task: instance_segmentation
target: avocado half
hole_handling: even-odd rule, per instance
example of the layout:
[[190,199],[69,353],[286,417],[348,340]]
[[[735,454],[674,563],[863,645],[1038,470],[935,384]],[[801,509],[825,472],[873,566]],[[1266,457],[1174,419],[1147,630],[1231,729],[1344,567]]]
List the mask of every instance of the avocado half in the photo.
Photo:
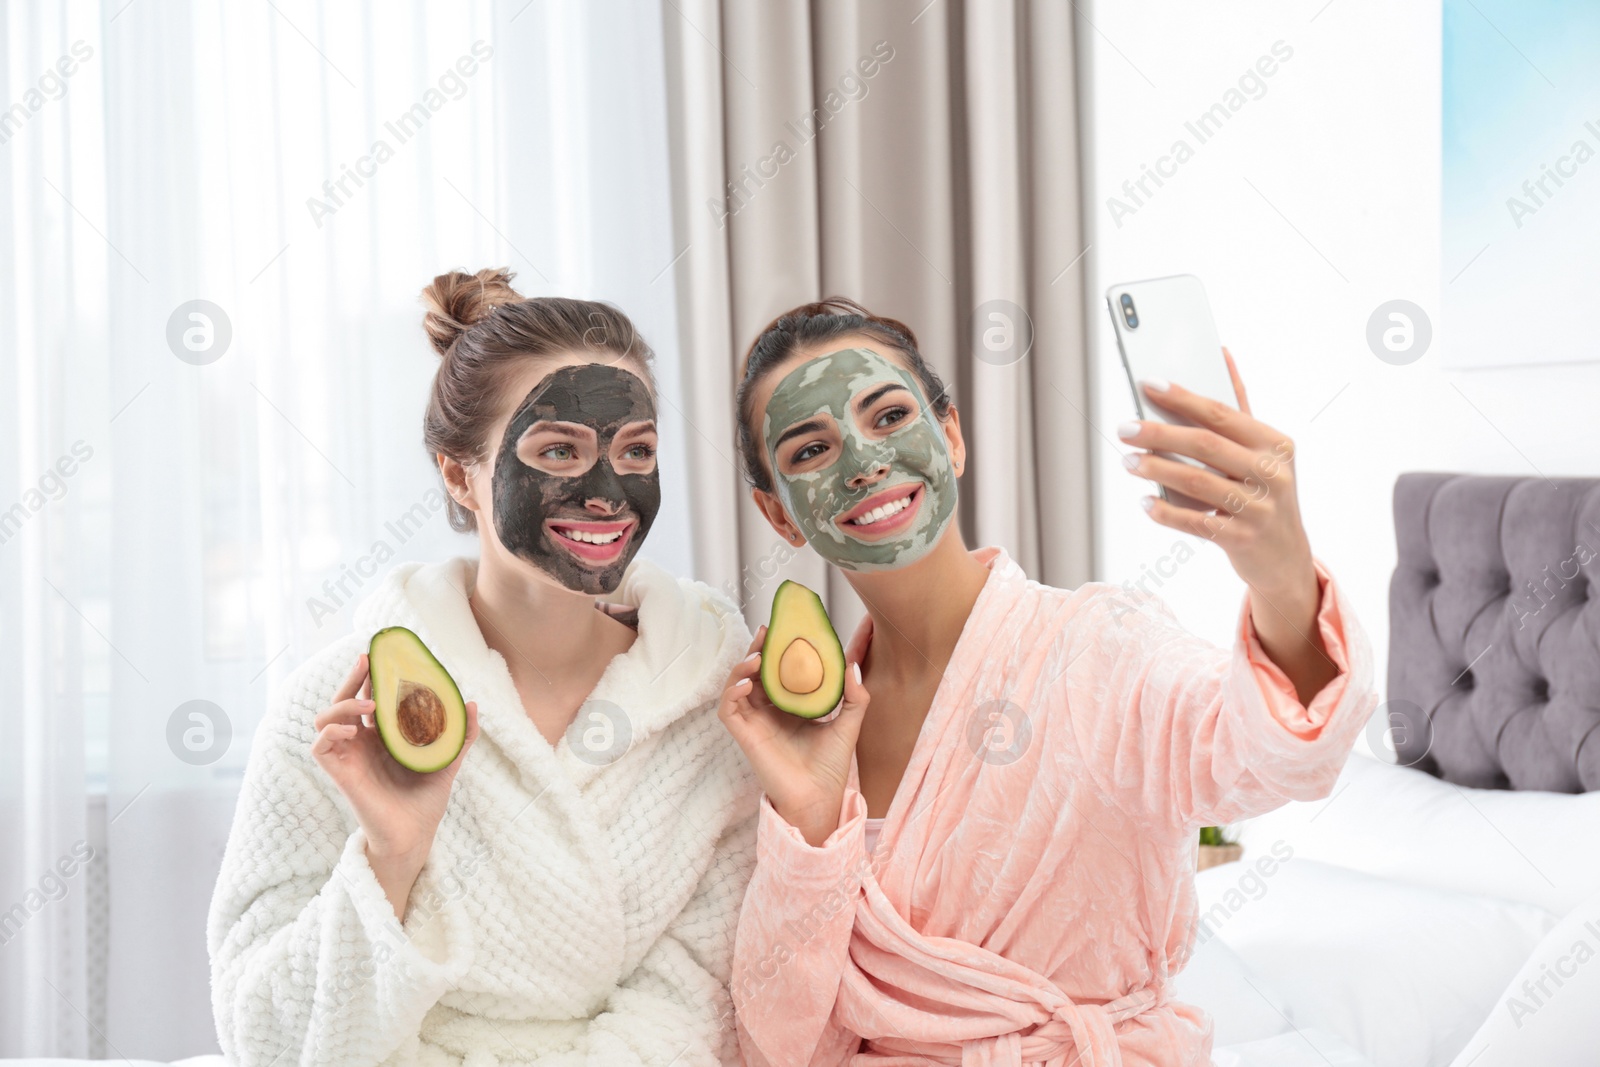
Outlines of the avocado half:
[[463,748],[466,732],[466,709],[454,680],[415,633],[405,627],[388,627],[374,634],[369,649],[371,696],[376,705],[374,719],[382,742],[396,761],[415,772],[430,773],[448,766]]
[[845,663],[844,650],[818,594],[797,582],[783,581],[774,595],[771,617],[763,645],[760,675],[765,694],[778,709],[811,720],[829,714],[839,703],[843,695]]

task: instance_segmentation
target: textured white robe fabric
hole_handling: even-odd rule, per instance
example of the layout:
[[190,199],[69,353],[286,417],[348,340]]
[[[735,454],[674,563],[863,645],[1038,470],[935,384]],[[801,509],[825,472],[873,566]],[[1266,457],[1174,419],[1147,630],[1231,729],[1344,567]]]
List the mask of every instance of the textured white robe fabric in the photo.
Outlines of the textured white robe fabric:
[[[665,1067],[739,1063],[728,986],[737,912],[753,867],[758,784],[715,711],[722,686],[750,636],[735,606],[702,584],[673,577],[649,561],[634,561],[613,600],[639,608],[639,638],[610,664],[563,742],[552,747],[525,714],[504,659],[485,644],[467,600],[477,564],[457,558],[441,564],[398,566],[356,613],[353,632],[308,661],[287,680],[257,731],[208,921],[213,1009],[223,1051],[239,1067],[302,1064],[507,1065],[514,1064]],[[376,630],[393,624],[414,629],[479,709],[481,734],[460,771],[434,845],[400,924],[364,855],[365,839],[347,803],[311,757],[312,725]]]

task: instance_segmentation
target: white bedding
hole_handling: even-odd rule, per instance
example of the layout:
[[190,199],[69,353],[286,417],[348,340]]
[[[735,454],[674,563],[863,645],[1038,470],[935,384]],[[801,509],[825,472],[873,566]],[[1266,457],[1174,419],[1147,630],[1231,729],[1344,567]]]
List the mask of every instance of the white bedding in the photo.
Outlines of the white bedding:
[[1306,1028],[1274,1037],[1214,1050],[1212,1060],[1214,1067],[1373,1067],[1372,1062],[1334,1035],[1315,1028]]
[[1593,1067],[1600,1058],[1600,1019],[1595,1012],[1600,1003],[1600,892],[1573,909],[1538,945],[1497,999],[1493,1010],[1452,1067],[1520,1067],[1531,1063],[1543,1067]]
[[1559,918],[1536,905],[1409,885],[1295,857],[1257,865],[1246,852],[1245,862],[1210,869],[1196,878],[1202,921],[1196,958],[1216,971],[1215,960],[1202,960],[1213,941],[1222,941],[1239,961],[1240,977],[1234,989],[1214,978],[1195,988],[1179,984],[1218,1020],[1219,1042],[1256,1036],[1237,1032],[1240,1017],[1263,1019],[1262,1002],[1272,997],[1281,1006],[1273,1010],[1295,1026],[1312,1026],[1337,1036],[1381,1067],[1448,1067],[1493,1007],[1508,981]]
[[1355,755],[1349,759],[1328,799],[1293,803],[1241,824],[1238,837],[1248,853],[1263,855],[1279,842],[1289,845],[1297,856],[1399,881],[1446,890],[1530,902],[1562,916],[1600,889],[1600,791],[1576,795],[1529,791],[1491,790],[1457,786],[1421,771]]
[[[1451,1063],[1499,1067],[1593,1067],[1600,1044],[1600,953],[1600,848],[1600,793],[1579,795],[1464,789],[1414,770],[1354,756],[1327,800],[1293,804],[1243,825],[1244,862],[1204,871],[1197,880],[1201,914],[1212,921],[1201,928],[1195,957],[1176,981],[1176,995],[1208,1009],[1216,1023],[1219,1065],[1231,1063],[1221,1050],[1258,1055],[1261,1041],[1281,1040],[1284,1055],[1310,1027],[1339,1038],[1377,1067],[1448,1067]],[[1525,983],[1548,983],[1536,1019],[1522,1009],[1531,997]]]

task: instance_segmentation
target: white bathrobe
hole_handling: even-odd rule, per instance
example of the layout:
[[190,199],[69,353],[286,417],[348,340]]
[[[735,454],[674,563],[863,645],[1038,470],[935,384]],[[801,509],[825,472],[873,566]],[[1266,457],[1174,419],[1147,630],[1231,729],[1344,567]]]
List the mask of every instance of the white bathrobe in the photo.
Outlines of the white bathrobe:
[[[213,1009],[223,1050],[240,1067],[296,1064],[680,1066],[739,1063],[728,986],[738,908],[752,870],[759,786],[715,712],[727,674],[748,648],[749,632],[732,604],[702,584],[675,578],[648,561],[634,561],[613,601],[638,607],[639,636],[630,650],[610,663],[565,740],[553,747],[525,714],[504,659],[486,645],[466,599],[477,564],[459,558],[443,564],[398,566],[356,613],[354,631],[302,665],[276,694],[255,738],[209,917]],[[364,854],[365,838],[342,795],[311,758],[314,722],[376,630],[393,624],[414,629],[479,709],[481,735],[461,768],[433,847],[399,923]]]

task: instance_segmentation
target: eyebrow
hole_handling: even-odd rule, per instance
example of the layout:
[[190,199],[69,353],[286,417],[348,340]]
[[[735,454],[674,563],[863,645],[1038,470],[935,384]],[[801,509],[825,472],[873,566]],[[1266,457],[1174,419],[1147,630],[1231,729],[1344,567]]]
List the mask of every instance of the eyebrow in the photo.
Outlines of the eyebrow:
[[855,407],[858,411],[866,409],[887,394],[896,390],[909,391],[902,383],[894,382],[889,382],[883,384],[856,402]]
[[645,419],[631,421],[618,430],[615,436],[624,437],[656,432],[657,428],[653,420]]
[[773,446],[774,452],[788,440],[809,433],[818,432],[826,428],[826,423],[820,418],[813,418],[792,426],[783,432]]
[[593,427],[584,424],[552,419],[542,419],[532,424],[523,432],[522,437],[526,437],[534,433],[553,433],[570,438],[583,440],[594,439],[597,435]]

